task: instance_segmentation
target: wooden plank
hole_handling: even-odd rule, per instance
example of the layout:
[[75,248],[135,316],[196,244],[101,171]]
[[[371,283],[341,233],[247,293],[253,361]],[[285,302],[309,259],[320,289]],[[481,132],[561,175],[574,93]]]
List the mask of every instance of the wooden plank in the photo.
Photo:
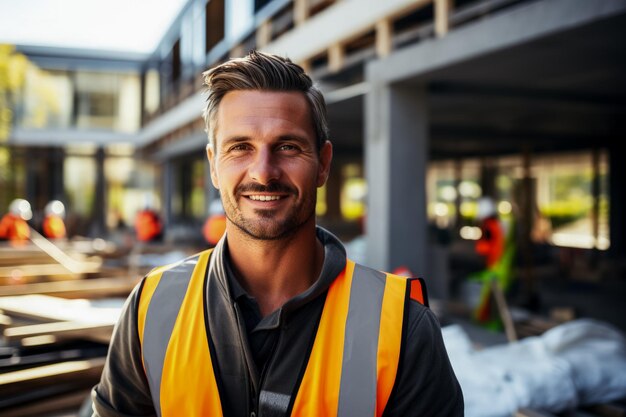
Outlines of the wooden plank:
[[50,296],[36,294],[10,297],[0,297],[0,309],[10,316],[26,317],[43,322],[76,321],[87,323],[111,324],[117,321],[124,298],[115,299],[89,300],[81,299],[71,300]]
[[13,321],[11,317],[4,314],[3,311],[0,310],[0,330],[1,330],[12,325],[13,323]]
[[229,58],[236,58],[243,57],[245,54],[245,50],[243,45],[239,44],[231,48],[229,56],[231,57]]
[[518,337],[515,328],[505,296],[496,279],[491,280],[491,289],[492,289],[498,310],[500,316],[504,326],[506,335],[509,342],[513,342],[518,340]]
[[118,278],[92,278],[88,279],[72,280],[24,284],[22,285],[0,286],[0,297],[5,296],[12,296],[36,294],[43,294],[52,295],[65,298],[102,298],[100,297],[119,295],[124,296],[128,295],[139,281],[139,279]]
[[26,417],[50,415],[53,413],[69,410],[77,411],[81,406],[90,394],[91,389],[84,389],[60,395],[57,395],[51,398],[42,399],[27,405],[12,407],[1,412],[3,417]]
[[98,257],[93,257],[86,259],[76,259],[61,249],[52,242],[40,234],[35,230],[31,228],[31,236],[30,237],[31,241],[43,251],[71,272],[79,274],[93,272],[97,272],[102,265],[102,259]]
[[97,382],[104,366],[106,358],[101,357],[85,360],[69,361],[42,366],[0,374],[0,397],[39,388],[44,387],[50,384],[59,384],[65,382]]
[[272,32],[272,24],[271,20],[267,19],[261,23],[257,29],[256,34],[256,44],[259,49],[264,47],[271,42]]
[[343,46],[339,43],[335,43],[329,48],[328,53],[328,67],[331,72],[339,72],[343,68],[345,59],[345,54]]
[[115,323],[108,323],[106,324],[98,323],[62,322],[55,322],[13,327],[8,328],[3,331],[3,335],[7,341],[18,341],[28,338],[46,335],[53,336],[56,338],[78,338],[95,339],[98,341],[109,341]]
[[453,5],[453,0],[435,0],[435,33],[437,37],[445,36],[449,30],[450,17]]
[[309,14],[309,0],[294,0],[293,4],[294,10],[293,12],[294,16],[294,25],[297,27],[305,23],[308,18]]
[[384,19],[376,22],[376,52],[378,57],[381,58],[387,57],[392,51],[393,25],[391,19]]
[[79,278],[83,276],[83,275],[71,271],[62,265],[54,263],[56,264],[44,264],[26,265],[6,266],[0,267],[0,285],[11,285],[17,282],[28,281],[29,278],[38,277],[61,276]]
[[22,250],[11,248],[0,248],[0,266],[30,265],[35,264],[49,263],[54,262],[52,258],[37,248],[30,250]]
[[311,62],[310,60],[306,60],[299,63],[299,64],[307,74],[311,72],[312,69]]

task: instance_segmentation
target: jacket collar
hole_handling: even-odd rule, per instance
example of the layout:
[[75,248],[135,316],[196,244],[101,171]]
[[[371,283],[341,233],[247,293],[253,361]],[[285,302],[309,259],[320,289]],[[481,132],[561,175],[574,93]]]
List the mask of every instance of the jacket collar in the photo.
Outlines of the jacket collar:
[[[346,263],[346,251],[339,239],[324,228],[317,226],[316,231],[317,237],[323,245],[325,252],[324,263],[319,277],[311,287],[289,300],[279,309],[263,320],[263,328],[269,329],[279,327],[281,322],[288,319],[289,314],[324,293],[339,274],[344,270]],[[223,295],[233,303],[241,296],[249,296],[241,286],[237,280],[234,272],[230,265],[230,260],[226,243],[228,237],[224,235],[213,250],[209,264],[208,278],[217,280]]]

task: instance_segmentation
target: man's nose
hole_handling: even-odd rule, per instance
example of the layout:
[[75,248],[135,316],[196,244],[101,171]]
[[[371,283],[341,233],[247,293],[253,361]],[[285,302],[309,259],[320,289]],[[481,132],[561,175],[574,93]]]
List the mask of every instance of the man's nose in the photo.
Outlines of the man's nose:
[[260,149],[256,154],[248,172],[251,179],[261,184],[267,185],[271,182],[279,179],[280,174],[280,170],[275,159],[269,149]]

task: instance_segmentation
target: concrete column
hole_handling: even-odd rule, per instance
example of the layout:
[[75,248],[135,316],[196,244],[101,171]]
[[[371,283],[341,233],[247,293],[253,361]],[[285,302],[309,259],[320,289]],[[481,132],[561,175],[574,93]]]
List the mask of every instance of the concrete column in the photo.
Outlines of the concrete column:
[[624,194],[626,173],[626,165],[623,161],[623,153],[620,151],[618,142],[613,142],[609,147],[609,198],[610,202],[609,213],[610,246],[609,253],[611,258],[620,261],[626,259],[626,223],[624,214],[626,209],[626,194]]
[[497,181],[498,168],[495,164],[493,158],[483,158],[481,162],[480,180],[480,184],[482,191],[482,195],[492,197],[496,201],[498,196],[497,194],[496,179]]
[[96,178],[95,191],[92,209],[91,236],[96,237],[102,237],[106,232],[106,216],[107,198],[106,193],[107,191],[104,164],[106,156],[104,147],[100,146],[97,150],[95,155],[96,169]]
[[65,204],[67,204],[67,200],[63,184],[63,174],[65,154],[64,149],[57,147],[50,149],[51,157],[49,175],[50,173],[50,199],[60,199]]
[[339,157],[333,160],[329,177],[326,184],[326,199],[327,209],[326,216],[330,221],[332,223],[336,223],[342,219],[340,202],[341,198],[342,172],[343,163]]
[[365,102],[366,128],[365,176],[368,182],[367,258],[371,267],[390,270],[399,266],[406,266],[416,275],[423,275],[427,269],[426,165],[428,157],[428,128],[427,95],[424,87],[405,84],[392,85],[374,82]]
[[35,149],[31,149],[29,153],[33,159],[28,163],[24,164],[26,169],[25,182],[25,187],[26,195],[24,196],[18,195],[19,198],[24,198],[30,202],[33,210],[36,210],[40,208],[45,204],[44,200],[41,196],[39,167],[42,159],[40,153]]
[[163,216],[163,220],[165,228],[173,223],[173,215],[172,204],[174,196],[173,193],[174,188],[173,184],[174,180],[174,173],[173,164],[171,159],[166,159],[163,164],[161,184],[162,184],[162,195],[163,201],[162,206]]
[[205,187],[205,206],[206,204],[205,214],[208,218],[209,211],[209,207],[212,201],[220,198],[219,192],[213,185],[211,180],[210,167],[208,160],[206,160],[205,163],[204,177]]

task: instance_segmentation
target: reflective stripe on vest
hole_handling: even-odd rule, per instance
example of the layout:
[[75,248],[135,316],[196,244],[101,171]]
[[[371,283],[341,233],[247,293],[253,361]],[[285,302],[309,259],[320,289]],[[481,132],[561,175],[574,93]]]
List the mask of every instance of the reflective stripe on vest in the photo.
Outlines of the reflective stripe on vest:
[[[394,385],[400,353],[405,308],[409,297],[425,300],[425,294],[418,294],[407,277],[386,274],[355,264],[348,260],[346,267],[329,288],[310,356],[293,405],[291,415],[300,417],[321,416],[359,417],[364,416],[381,417]],[[158,416],[221,416],[222,412],[218,388],[213,370],[204,317],[204,280],[210,251],[168,269],[155,270],[145,281],[139,304],[139,331],[145,369]]]
[[203,285],[210,251],[206,251],[197,256],[186,260],[168,269],[156,270],[146,278],[139,305],[138,324],[144,364],[156,412],[159,417],[199,416],[222,416],[222,409],[210,354],[204,317]]
[[399,358],[404,314],[407,296],[407,278],[375,271],[348,261],[345,271],[330,287],[308,364],[296,397],[292,415],[300,417],[309,416],[381,416],[391,393],[395,380]]

